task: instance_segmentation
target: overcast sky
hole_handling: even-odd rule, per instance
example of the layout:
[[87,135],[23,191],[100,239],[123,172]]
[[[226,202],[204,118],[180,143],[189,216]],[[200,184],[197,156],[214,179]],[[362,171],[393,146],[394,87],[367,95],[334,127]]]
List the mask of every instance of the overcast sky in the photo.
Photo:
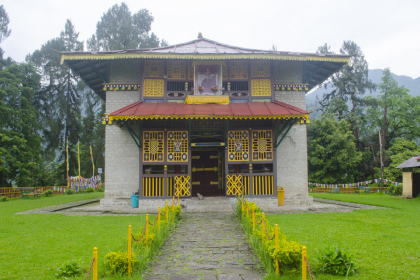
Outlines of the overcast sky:
[[[186,0],[170,1],[166,0],[140,1],[126,0],[132,14],[143,8],[149,9],[155,19],[151,29],[159,38],[163,38],[171,44],[181,43],[195,39],[200,30],[205,38],[232,45],[249,48],[270,49],[273,44],[281,51],[315,52],[318,46],[328,43],[337,54],[344,40],[353,40],[360,46],[365,55],[371,69],[390,67],[392,72],[398,75],[404,75],[416,78],[420,76],[420,1],[394,1],[386,0],[376,1],[370,0],[332,1],[320,0],[316,1],[222,0]],[[10,56],[17,61],[23,61],[26,55],[41,47],[46,41],[58,36],[63,29],[67,19],[71,19],[80,35],[79,39],[86,41],[95,31],[96,24],[107,10],[116,3],[121,4],[114,0],[3,0],[2,3],[9,15],[10,20],[11,36],[1,43],[6,56]]]

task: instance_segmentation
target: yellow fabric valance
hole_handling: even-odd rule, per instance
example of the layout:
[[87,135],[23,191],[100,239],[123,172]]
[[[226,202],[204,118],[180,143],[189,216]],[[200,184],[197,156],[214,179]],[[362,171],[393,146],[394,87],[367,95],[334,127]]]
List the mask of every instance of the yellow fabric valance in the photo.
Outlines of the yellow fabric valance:
[[220,104],[225,105],[230,104],[230,100],[228,96],[193,96],[189,95],[185,100],[185,104]]
[[192,65],[222,65],[226,67],[226,62],[222,60],[194,60],[192,63]]

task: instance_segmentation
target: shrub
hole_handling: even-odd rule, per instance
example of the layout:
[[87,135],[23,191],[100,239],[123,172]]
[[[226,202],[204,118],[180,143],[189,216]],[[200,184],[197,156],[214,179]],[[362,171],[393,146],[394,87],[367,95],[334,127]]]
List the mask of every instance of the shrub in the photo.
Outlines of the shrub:
[[103,188],[99,188],[95,191],[98,192],[104,192],[104,189]]
[[[303,246],[296,242],[292,241],[288,241],[286,235],[279,233],[279,249],[275,250],[275,228],[269,225],[267,219],[265,224],[268,225],[267,232],[272,240],[266,237],[266,232],[261,232],[262,229],[260,225],[256,223],[254,232],[252,228],[252,208],[255,207],[255,217],[257,222],[262,220],[262,210],[253,202],[248,202],[249,211],[250,215],[248,217],[246,206],[245,207],[243,218],[242,217],[242,209],[241,205],[242,201],[238,198],[237,209],[237,213],[238,217],[242,222],[243,227],[252,245],[259,256],[260,259],[266,269],[267,273],[274,273],[276,257],[279,261],[279,267],[281,272],[290,271],[296,271],[301,266],[302,254],[302,248]],[[262,234],[264,237],[262,240]]]
[[[119,251],[120,252],[113,252],[109,253],[105,256],[106,262],[106,269],[109,274],[127,274],[128,272],[128,263],[127,252],[123,252]],[[131,256],[131,267],[133,268],[134,266],[138,261],[134,253]]]
[[59,268],[58,268],[56,273],[55,274],[56,277],[69,277],[76,276],[81,274],[81,270],[80,266],[78,262],[73,260],[65,263]]
[[358,267],[353,263],[353,257],[351,253],[347,252],[343,249],[340,249],[336,246],[329,246],[322,251],[317,253],[319,254],[318,258],[322,266],[320,270],[326,273],[336,275],[350,275],[355,274]]
[[388,188],[388,192],[390,195],[397,196],[402,194],[402,186],[400,185],[398,186],[392,185]]
[[[277,258],[279,262],[279,266],[281,271],[298,269],[301,265],[302,259],[302,250],[303,246],[298,243],[294,241],[287,241],[286,235],[279,233],[279,250],[275,250],[275,242],[273,238],[273,240],[269,240],[266,238],[264,242],[269,251],[270,255],[274,260]],[[269,236],[274,236],[275,232],[273,228]]]
[[0,202],[5,202],[9,201],[9,198],[5,196],[1,196],[3,197],[0,197]]
[[76,192],[72,189],[66,189],[65,193],[68,195],[74,194]]
[[49,190],[44,191],[42,194],[43,197],[50,197],[53,193],[53,191],[49,189]]
[[86,188],[85,192],[92,193],[90,192],[94,192],[94,189],[91,187],[87,187],[89,188]]

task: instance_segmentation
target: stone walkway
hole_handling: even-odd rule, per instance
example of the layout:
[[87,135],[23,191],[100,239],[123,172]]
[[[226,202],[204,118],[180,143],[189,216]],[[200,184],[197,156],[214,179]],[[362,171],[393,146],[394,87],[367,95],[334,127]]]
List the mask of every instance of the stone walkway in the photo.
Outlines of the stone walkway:
[[246,240],[246,236],[241,226],[236,219],[235,215],[227,213],[187,213],[183,215],[183,220],[178,230],[170,235],[160,250],[160,257],[156,257],[150,265],[148,271],[145,276],[145,280],[158,280],[162,279],[175,280],[258,280],[263,278],[260,271],[264,271],[258,260],[251,250]]

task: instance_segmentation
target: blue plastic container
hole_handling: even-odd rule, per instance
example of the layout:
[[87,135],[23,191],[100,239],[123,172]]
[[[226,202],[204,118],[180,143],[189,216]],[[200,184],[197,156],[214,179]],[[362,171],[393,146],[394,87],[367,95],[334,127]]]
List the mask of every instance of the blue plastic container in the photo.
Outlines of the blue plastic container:
[[139,206],[139,195],[132,195],[131,198],[131,202],[132,208],[138,208]]

